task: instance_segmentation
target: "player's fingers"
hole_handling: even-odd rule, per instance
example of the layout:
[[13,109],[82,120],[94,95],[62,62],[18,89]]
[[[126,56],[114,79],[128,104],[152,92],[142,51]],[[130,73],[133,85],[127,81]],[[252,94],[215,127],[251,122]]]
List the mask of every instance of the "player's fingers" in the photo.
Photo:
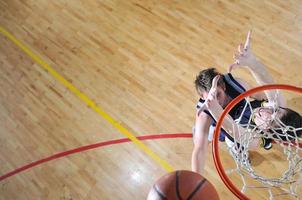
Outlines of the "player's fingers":
[[238,54],[234,54],[233,57],[234,60],[238,60],[241,59],[241,58],[246,56],[246,52],[241,52]]
[[244,49],[243,48],[243,44],[241,42],[238,46],[238,50],[239,54],[242,54]]
[[228,68],[228,73],[232,73],[230,72],[237,67],[238,67],[239,63],[239,61],[234,62],[236,63],[231,64]]
[[244,50],[248,50],[246,49],[250,48],[251,32],[251,30],[249,30],[247,36],[246,41],[244,46]]
[[217,83],[218,85],[218,80],[220,79],[220,75],[217,75],[217,77],[216,75],[212,81],[212,88],[210,89],[214,89],[214,93],[216,93]]

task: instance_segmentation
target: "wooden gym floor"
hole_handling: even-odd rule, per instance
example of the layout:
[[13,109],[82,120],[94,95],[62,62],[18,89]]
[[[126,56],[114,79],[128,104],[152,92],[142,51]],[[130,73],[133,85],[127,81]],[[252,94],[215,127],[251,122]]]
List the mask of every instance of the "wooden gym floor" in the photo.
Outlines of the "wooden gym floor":
[[[196,74],[205,67],[214,66],[222,72],[225,72],[239,43],[244,41],[247,30],[252,29],[252,49],[268,68],[276,82],[302,86],[302,80],[300,76],[302,59],[302,1],[229,1],[225,0],[201,1],[157,1],[131,0],[127,1],[103,0],[72,1],[64,0],[49,1],[45,0],[0,0],[0,176],[0,199],[124,199],[144,199],[154,181],[171,169],[190,169],[192,145],[192,140],[189,136],[194,120],[195,104],[198,99],[193,84]],[[205,175],[215,186],[222,200],[235,198],[222,183],[215,169],[210,151]],[[143,141],[102,143],[127,137],[134,136],[162,135],[179,138],[163,138],[157,140],[155,136]],[[240,77],[254,85],[256,85],[248,71],[243,69],[235,72],[235,76]],[[302,100],[300,95],[289,95],[288,99],[291,104],[298,108]],[[266,192],[253,190],[256,199],[265,198]],[[92,144],[100,144],[87,151],[80,147]],[[273,164],[262,170],[267,171],[280,167]],[[16,171],[5,178],[2,176],[24,166],[20,171]],[[69,152],[65,152],[77,148],[82,152]],[[221,156],[227,156],[224,151]]]

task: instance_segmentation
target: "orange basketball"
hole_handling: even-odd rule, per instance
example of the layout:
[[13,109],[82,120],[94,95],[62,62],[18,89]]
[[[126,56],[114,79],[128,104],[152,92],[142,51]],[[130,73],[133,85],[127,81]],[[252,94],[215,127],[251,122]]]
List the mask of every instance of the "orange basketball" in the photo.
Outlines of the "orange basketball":
[[191,171],[181,170],[179,171],[175,171],[170,173],[163,176],[155,182],[148,195],[147,200],[219,200],[219,197],[214,187],[207,179],[198,174]]

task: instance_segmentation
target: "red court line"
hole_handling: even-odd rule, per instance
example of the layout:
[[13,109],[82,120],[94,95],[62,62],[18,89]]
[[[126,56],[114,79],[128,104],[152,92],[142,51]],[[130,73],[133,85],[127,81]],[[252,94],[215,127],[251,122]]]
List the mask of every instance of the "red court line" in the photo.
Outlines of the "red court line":
[[[130,142],[130,138],[124,138],[120,139],[112,140],[109,141],[101,142],[94,144],[84,146],[73,149],[58,153],[53,155],[33,162],[20,167],[16,169],[1,176],[0,177],[0,181],[2,181],[7,178],[17,174],[28,169],[32,168],[36,166],[47,162],[53,160],[73,154],[93,149],[100,147],[116,144],[128,142]],[[142,140],[149,140],[169,138],[188,138],[192,137],[192,133],[177,133],[175,134],[162,134],[154,135],[138,136],[137,139]]]

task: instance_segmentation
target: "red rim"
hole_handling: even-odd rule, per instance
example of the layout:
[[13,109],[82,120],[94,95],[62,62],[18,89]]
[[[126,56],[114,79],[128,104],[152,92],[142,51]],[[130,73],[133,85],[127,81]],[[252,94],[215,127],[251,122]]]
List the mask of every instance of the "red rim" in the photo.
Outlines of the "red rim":
[[231,181],[226,174],[224,169],[221,163],[218,146],[219,134],[220,130],[223,120],[230,110],[244,98],[250,96],[250,95],[261,91],[268,90],[277,89],[288,90],[300,93],[302,93],[302,88],[297,87],[289,85],[281,84],[272,84],[270,85],[265,85],[251,89],[241,94],[231,101],[226,107],[222,113],[216,125],[216,126],[213,139],[212,144],[213,157],[215,165],[219,175],[223,181],[224,183],[233,194],[240,199],[247,200],[249,200],[249,198],[239,190],[237,188]]

